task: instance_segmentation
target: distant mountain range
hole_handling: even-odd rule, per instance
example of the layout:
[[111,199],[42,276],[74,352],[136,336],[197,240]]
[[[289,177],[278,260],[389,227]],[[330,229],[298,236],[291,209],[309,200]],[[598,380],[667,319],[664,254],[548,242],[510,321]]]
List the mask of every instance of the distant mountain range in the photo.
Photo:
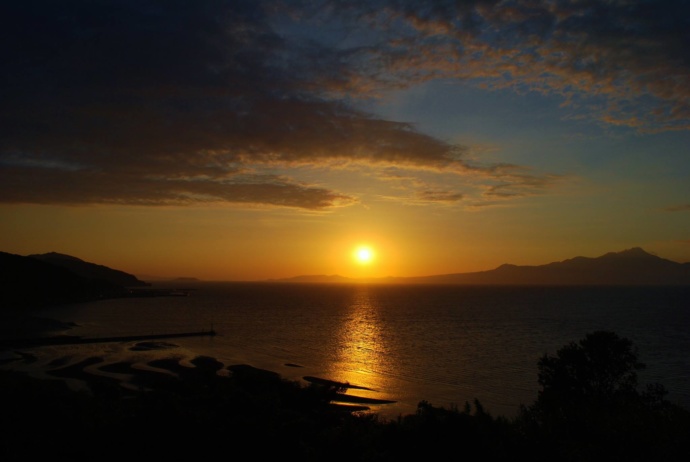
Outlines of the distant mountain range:
[[[595,258],[579,257],[537,266],[522,266],[505,264],[488,271],[446,274],[418,277],[392,277],[372,279],[356,279],[335,275],[308,275],[282,279],[272,279],[267,282],[302,283],[342,283],[365,282],[395,284],[531,285],[690,285],[690,263],[678,263],[650,254],[639,248],[633,248],[618,252],[611,252]],[[0,252],[0,311],[26,307],[38,307],[131,295],[134,288],[151,285],[128,273],[55,252],[25,256]],[[192,281],[194,278],[180,278],[179,281]]]
[[690,263],[680,263],[658,257],[638,247],[616,252],[611,252],[595,258],[579,257],[537,266],[523,266],[504,264],[492,270],[476,272],[446,274],[418,277],[393,277],[366,279],[356,279],[333,275],[316,275],[270,280],[274,282],[299,283],[332,283],[365,282],[400,284],[454,284],[477,285],[690,285]]

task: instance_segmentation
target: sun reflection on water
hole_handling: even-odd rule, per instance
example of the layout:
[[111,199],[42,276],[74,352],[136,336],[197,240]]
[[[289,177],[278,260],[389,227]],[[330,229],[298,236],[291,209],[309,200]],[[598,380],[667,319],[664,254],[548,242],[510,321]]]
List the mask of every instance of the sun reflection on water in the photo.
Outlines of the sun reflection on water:
[[356,395],[377,398],[382,398],[381,392],[385,392],[386,385],[383,377],[377,372],[381,370],[386,360],[387,347],[383,333],[384,325],[380,318],[380,314],[370,291],[364,284],[355,291],[348,315],[345,319],[336,335],[337,346],[335,363],[339,365],[337,371],[333,371],[336,380],[368,388],[371,390],[356,390]]

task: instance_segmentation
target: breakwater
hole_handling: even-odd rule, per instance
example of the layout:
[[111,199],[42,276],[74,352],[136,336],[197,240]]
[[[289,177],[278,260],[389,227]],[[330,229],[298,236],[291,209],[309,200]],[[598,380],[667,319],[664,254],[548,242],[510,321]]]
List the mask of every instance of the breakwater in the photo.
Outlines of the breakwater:
[[154,340],[187,337],[213,336],[217,335],[216,330],[206,330],[204,331],[152,334],[122,336],[100,337],[85,337],[64,335],[58,336],[15,339],[0,339],[0,347],[24,347],[54,345],[85,344],[96,343],[124,342],[131,341]]

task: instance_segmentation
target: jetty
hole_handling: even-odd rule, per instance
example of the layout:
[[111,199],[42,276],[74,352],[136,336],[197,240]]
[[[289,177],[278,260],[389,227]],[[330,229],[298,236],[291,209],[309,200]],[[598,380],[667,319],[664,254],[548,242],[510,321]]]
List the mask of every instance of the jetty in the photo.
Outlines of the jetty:
[[143,297],[157,297],[180,296],[187,297],[193,289],[185,288],[174,288],[170,289],[164,288],[129,288],[126,293],[121,296],[124,297],[138,298]]
[[17,339],[0,339],[0,347],[31,347],[36,346],[59,345],[89,344],[94,343],[111,343],[135,341],[169,339],[173,338],[190,337],[213,336],[218,335],[214,329],[201,331],[172,333],[121,336],[101,337],[85,337],[65,335],[46,337],[41,337]]

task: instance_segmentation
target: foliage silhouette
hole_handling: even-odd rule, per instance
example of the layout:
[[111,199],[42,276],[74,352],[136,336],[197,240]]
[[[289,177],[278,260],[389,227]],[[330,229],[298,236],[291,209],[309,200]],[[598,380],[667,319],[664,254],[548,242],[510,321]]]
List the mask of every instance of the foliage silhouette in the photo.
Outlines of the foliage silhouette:
[[528,408],[523,408],[519,420],[528,438],[537,443],[535,450],[542,453],[545,460],[556,454],[562,461],[599,460],[645,460],[654,459],[675,460],[680,452],[688,456],[687,444],[679,442],[690,435],[688,412],[665,400],[666,390],[661,384],[649,384],[644,392],[638,391],[638,371],[646,367],[638,358],[636,349],[630,340],[609,331],[597,331],[587,335],[577,343],[572,342],[558,350],[555,357],[545,355],[538,361],[540,390],[537,401]]

